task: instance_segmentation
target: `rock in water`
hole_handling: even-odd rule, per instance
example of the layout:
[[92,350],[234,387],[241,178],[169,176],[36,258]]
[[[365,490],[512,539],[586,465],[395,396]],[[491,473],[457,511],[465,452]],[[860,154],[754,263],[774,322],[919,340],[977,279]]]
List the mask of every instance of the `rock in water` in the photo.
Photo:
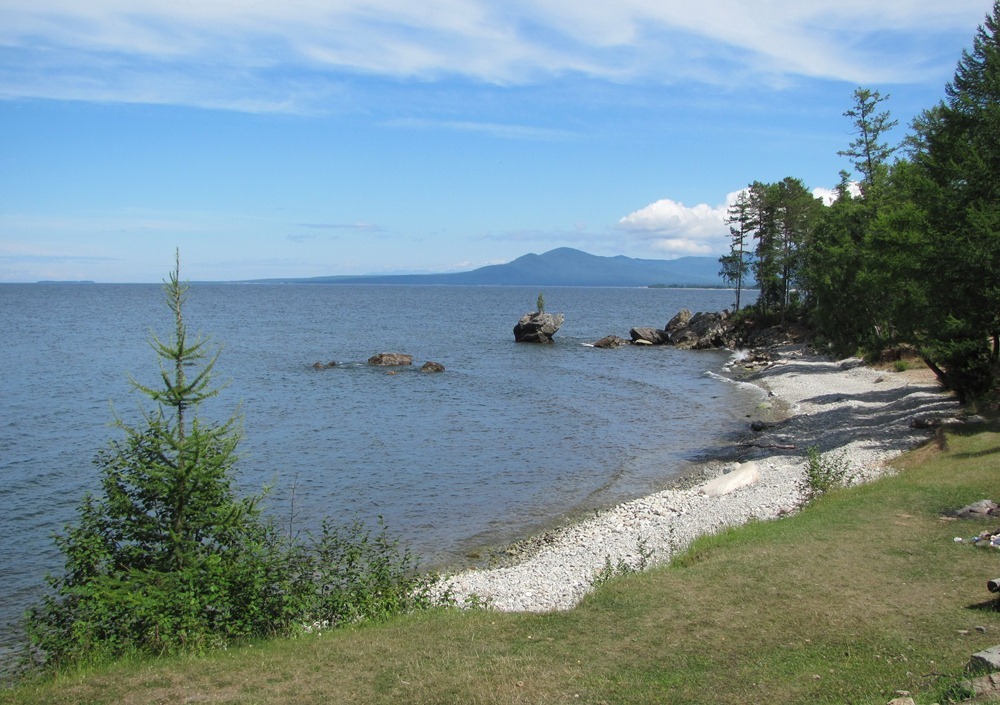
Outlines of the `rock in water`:
[[692,316],[687,309],[682,309],[667,325],[666,330],[671,344],[679,348],[700,349],[723,347],[727,346],[728,328],[728,312],[712,313],[704,313],[700,312]]
[[553,335],[560,328],[564,321],[564,314],[554,314],[535,312],[523,315],[513,330],[516,342],[551,343]]
[[375,366],[403,366],[412,364],[412,356],[407,354],[399,353],[380,353],[368,359],[368,364]]
[[686,308],[682,308],[668,323],[665,328],[666,332],[671,335],[686,327],[692,318],[692,314],[690,310]]
[[615,335],[608,335],[593,343],[593,347],[603,349],[612,349],[629,345],[630,341],[619,337]]
[[420,368],[421,372],[431,373],[435,373],[444,372],[446,368],[442,364],[432,361],[428,361]]
[[670,339],[665,330],[650,328],[631,328],[630,335],[633,343],[655,345],[663,345],[668,343]]

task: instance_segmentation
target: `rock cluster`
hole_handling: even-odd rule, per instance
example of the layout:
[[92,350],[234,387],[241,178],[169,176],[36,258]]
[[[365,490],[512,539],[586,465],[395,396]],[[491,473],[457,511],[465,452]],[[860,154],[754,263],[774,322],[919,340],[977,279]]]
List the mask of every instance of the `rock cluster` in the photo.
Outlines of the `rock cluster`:
[[644,327],[638,327],[630,329],[630,335],[633,345],[670,345],[684,349],[705,349],[725,347],[732,347],[728,312],[701,312],[693,314],[687,309],[681,309],[667,324],[663,329]]
[[[412,366],[413,362],[413,356],[408,354],[395,352],[382,352],[371,357],[366,361],[369,366],[398,368]],[[420,369],[421,372],[430,373],[445,372],[445,367],[440,363],[432,361],[426,361]],[[317,362],[311,365],[312,369],[319,371],[343,366],[334,360],[327,363]],[[359,363],[345,363],[348,368],[354,368]],[[392,370],[387,373],[393,376],[398,370]]]
[[545,343],[551,343],[554,335],[562,325],[564,321],[564,314],[552,314],[541,312],[525,313],[515,326],[513,330],[516,342]]

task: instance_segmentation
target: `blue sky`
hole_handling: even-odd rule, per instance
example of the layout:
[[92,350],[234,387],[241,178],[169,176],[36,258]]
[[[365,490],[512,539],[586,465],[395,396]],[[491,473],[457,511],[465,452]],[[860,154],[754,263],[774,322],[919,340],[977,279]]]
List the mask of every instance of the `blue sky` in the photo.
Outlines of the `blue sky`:
[[602,255],[654,258],[720,254],[726,247],[726,199],[752,181],[797,177],[820,193],[836,184],[853,127],[843,115],[858,85],[892,95],[887,105],[901,125],[890,137],[901,140],[912,117],[939,100],[959,58],[992,6],[992,0],[840,0],[835,3],[727,0],[504,0],[284,0],[0,0],[0,282],[58,279],[128,282],[160,282],[180,247],[184,277],[198,281],[343,274],[462,271],[565,245]]

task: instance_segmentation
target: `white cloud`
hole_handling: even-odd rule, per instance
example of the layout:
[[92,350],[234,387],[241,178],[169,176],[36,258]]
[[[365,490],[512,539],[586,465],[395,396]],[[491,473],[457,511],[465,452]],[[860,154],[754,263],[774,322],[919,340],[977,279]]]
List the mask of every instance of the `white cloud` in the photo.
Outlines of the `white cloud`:
[[728,244],[728,227],[725,222],[728,207],[735,199],[738,191],[728,195],[724,204],[713,206],[704,203],[691,206],[669,199],[661,199],[623,217],[618,221],[617,228],[633,238],[643,240],[649,248],[662,255],[682,256],[687,255],[709,255],[722,253]]
[[[836,201],[838,197],[838,189],[830,188],[817,187],[812,189],[813,196],[822,200],[823,204],[829,206]],[[856,182],[850,182],[848,185],[848,191],[853,197],[857,197],[861,195],[860,185]]]
[[784,0],[751,4],[740,0],[579,2],[568,0],[426,0],[417,4],[390,0],[290,0],[280,3],[234,3],[229,0],[5,0],[0,35],[0,96],[185,103],[244,110],[302,112],[325,100],[336,104],[339,94],[332,80],[345,74],[425,79],[453,76],[501,84],[535,82],[542,77],[572,74],[622,81],[670,82],[692,80],[742,84],[751,79],[776,84],[791,76],[825,77],[859,84],[919,80],[953,66],[953,52],[946,59],[932,49],[939,37],[950,32],[966,41],[993,4],[987,0],[953,3],[928,3],[924,0],[844,0],[833,5]]

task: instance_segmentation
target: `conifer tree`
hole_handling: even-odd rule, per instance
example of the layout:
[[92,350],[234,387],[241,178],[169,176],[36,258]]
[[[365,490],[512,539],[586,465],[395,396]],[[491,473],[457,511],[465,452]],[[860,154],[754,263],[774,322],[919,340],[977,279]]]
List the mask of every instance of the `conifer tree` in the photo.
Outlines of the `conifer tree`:
[[233,475],[240,432],[237,416],[221,424],[206,424],[198,415],[199,404],[217,394],[209,379],[219,353],[209,355],[205,340],[191,340],[182,315],[187,288],[179,279],[179,259],[163,287],[174,324],[173,336],[166,342],[154,336],[150,342],[160,361],[159,385],[150,387],[132,380],[135,388],[155,403],[154,409],[143,411],[139,425],[115,421],[124,436],[99,453],[100,493],[86,495],[80,505],[78,522],[55,540],[65,559],[65,574],[49,579],[53,591],[27,617],[29,637],[53,661],[136,650],[159,652],[203,646],[232,637],[261,635],[273,627],[268,605],[274,543],[268,539],[268,527],[259,521],[258,497],[237,498]]
[[889,111],[878,111],[879,104],[889,99],[889,95],[883,96],[876,90],[859,87],[853,93],[854,106],[845,112],[844,116],[853,119],[856,137],[849,145],[848,150],[839,151],[838,155],[851,158],[855,167],[862,177],[861,186],[862,192],[867,196],[876,188],[880,178],[884,173],[885,164],[897,148],[883,141],[884,134],[897,125],[899,121],[892,119]]
[[974,36],[972,48],[963,52],[952,82],[946,86],[946,100],[924,114],[917,126],[920,130],[914,160],[925,178],[918,196],[926,209],[926,237],[923,250],[928,305],[924,317],[913,329],[944,382],[966,396],[977,396],[996,386],[1000,375],[1000,34],[1000,0]]
[[741,296],[745,280],[750,271],[750,264],[748,247],[750,238],[755,229],[755,222],[748,190],[741,190],[737,196],[736,200],[728,209],[726,222],[729,226],[730,234],[730,252],[719,259],[721,269],[719,274],[725,282],[734,287],[736,292],[735,311],[739,312],[741,305]]

